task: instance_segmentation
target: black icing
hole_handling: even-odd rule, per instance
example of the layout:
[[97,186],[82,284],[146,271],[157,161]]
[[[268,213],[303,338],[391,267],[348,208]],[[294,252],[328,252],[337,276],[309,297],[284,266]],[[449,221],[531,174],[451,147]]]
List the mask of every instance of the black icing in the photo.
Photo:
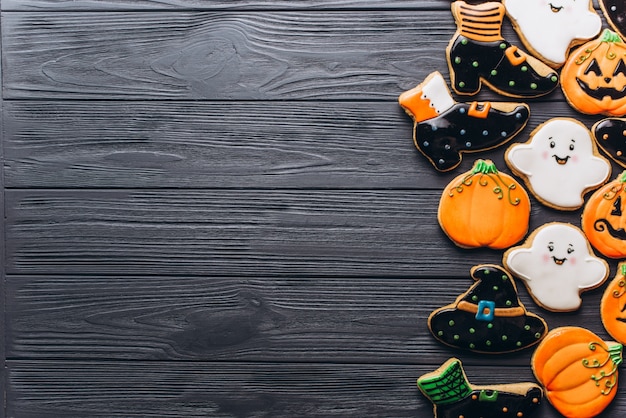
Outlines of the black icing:
[[622,37],[626,37],[626,3],[622,0],[600,0],[600,3],[605,14],[609,22],[614,29],[619,32]]
[[440,405],[436,407],[436,416],[439,418],[458,418],[461,416],[465,418],[495,418],[526,417],[531,415],[537,409],[541,402],[542,392],[539,387],[531,387],[526,394],[521,394],[485,389],[487,390],[475,390],[468,396],[462,400],[448,405]]
[[[545,322],[539,317],[528,313],[519,300],[515,286],[510,276],[502,269],[496,266],[481,266],[473,270],[473,278],[478,281],[452,305],[438,309],[429,318],[429,328],[436,339],[447,345],[472,351],[490,353],[503,353],[522,349],[535,344],[544,337],[547,331]],[[497,313],[491,319],[487,320],[474,312],[470,312],[458,308],[459,303],[463,303],[478,307],[482,300],[486,303],[494,302],[496,308],[516,308],[521,309],[521,314],[514,316],[502,316]]]
[[609,221],[603,218],[599,218],[594,223],[594,229],[599,232],[605,231],[611,236],[619,240],[626,240],[626,231],[622,228],[614,228]]
[[595,124],[593,128],[593,135],[599,147],[617,162],[624,167],[626,167],[626,119],[616,118],[606,118]]
[[506,40],[491,42],[479,42],[459,35],[454,41],[449,49],[449,55],[448,59],[450,70],[453,75],[454,83],[453,87],[458,94],[476,94],[481,88],[481,78],[502,94],[518,97],[535,97],[547,94],[556,88],[558,84],[558,76],[556,72],[551,72],[544,76],[538,74],[532,66],[525,59],[520,65],[513,65],[505,55],[505,50],[511,46]]
[[610,87],[598,87],[594,89],[592,88],[586,83],[578,78],[575,78],[579,86],[584,93],[595,100],[602,101],[603,98],[608,96],[613,100],[619,100],[623,98],[626,90],[626,86],[620,90],[615,89]]
[[503,144],[515,136],[525,125],[529,117],[529,109],[524,105],[518,105],[512,112],[503,112],[492,107],[489,111],[487,118],[478,118],[467,114],[471,104],[465,103],[457,103],[449,109],[436,117],[415,124],[415,145],[430,161],[438,171],[448,171],[458,166],[462,158],[461,153],[486,150]]

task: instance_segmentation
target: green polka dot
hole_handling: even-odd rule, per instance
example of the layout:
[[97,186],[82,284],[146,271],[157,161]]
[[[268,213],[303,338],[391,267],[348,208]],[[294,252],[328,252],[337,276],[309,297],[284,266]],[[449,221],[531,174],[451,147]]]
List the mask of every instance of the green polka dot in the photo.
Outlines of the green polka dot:
[[497,70],[493,69],[493,71],[492,69],[490,73],[492,76],[496,76],[498,74]]
[[508,85],[511,87],[515,86],[515,81],[511,80],[512,81],[509,81]]
[[450,320],[448,324],[450,327],[454,326],[455,324],[454,320]]
[[461,59],[460,57],[456,57],[455,59],[455,63],[457,64],[461,63]]
[[535,338],[540,338],[541,337],[541,333],[538,332],[534,334]]
[[505,303],[506,306],[511,306],[512,304],[513,303],[509,300],[508,299]]
[[472,62],[472,66],[475,68],[476,68],[480,65],[479,64],[477,61],[473,61],[475,62]]
[[485,276],[486,275],[490,274],[491,271],[489,269],[485,269],[484,272]]
[[455,334],[453,337],[453,338],[455,341],[459,340],[460,337],[458,337],[460,336]]
[[499,287],[497,286],[493,286],[493,290],[496,291],[500,290],[499,289]]
[[442,336],[444,335],[444,332],[442,331],[438,331],[437,335],[441,337]]
[[499,45],[500,49],[506,49],[507,47],[506,43],[502,43]]
[[458,83],[458,86],[462,88],[465,87],[465,83],[461,81],[461,82]]
[[517,341],[516,344],[517,347],[521,347],[522,346],[522,342],[521,341]]
[[551,81],[556,83],[558,81],[558,77],[555,75],[551,77]]
[[469,347],[470,349],[474,349],[475,348],[475,344],[471,343],[470,342]]
[[508,280],[508,276],[507,275],[503,275],[502,278],[503,282],[504,281]]
[[528,71],[528,67],[526,66],[522,66],[521,69],[522,72],[526,72]]
[[490,340],[486,340],[488,341],[485,341],[485,345],[490,346],[492,345],[490,344],[492,344]]
[[530,86],[530,88],[534,90],[538,88],[536,87],[538,87],[536,83],[531,83]]
[[473,295],[472,297],[472,301],[474,301],[474,302],[478,301],[478,297],[477,295]]
[[524,328],[526,331],[529,331],[531,327],[529,326],[531,325],[525,325]]
[[474,334],[475,333],[475,329],[473,328],[469,328],[469,332],[470,334]]
[[466,39],[462,39],[461,42],[463,45],[467,45],[468,44],[468,40]]
[[501,339],[503,340],[501,341],[507,341],[508,339],[509,338],[505,335],[502,335]]
[[492,329],[493,328],[493,324],[492,323],[488,323],[490,324],[487,324],[487,328]]

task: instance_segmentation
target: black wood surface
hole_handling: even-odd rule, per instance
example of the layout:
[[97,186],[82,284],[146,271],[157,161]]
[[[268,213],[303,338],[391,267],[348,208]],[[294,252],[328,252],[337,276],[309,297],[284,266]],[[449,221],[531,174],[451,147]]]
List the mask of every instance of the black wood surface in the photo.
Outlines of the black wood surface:
[[[456,171],[439,175],[412,144],[412,121],[397,104],[397,96],[437,69],[449,80],[444,50],[455,29],[447,0],[409,1],[303,0],[299,1],[207,0],[2,0],[2,206],[2,333],[4,415],[11,417],[164,416],[199,417],[431,417],[433,407],[419,392],[414,381],[452,356],[460,357],[473,384],[487,384],[534,380],[530,366],[531,349],[500,356],[475,355],[440,345],[428,332],[425,319],[434,309],[451,302],[471,285],[469,269],[478,263],[501,263],[502,251],[458,249],[437,225],[436,212],[441,189],[457,174],[470,168],[476,156],[492,158],[504,172],[503,148],[467,156]],[[528,309],[544,317],[550,328],[566,325],[585,326],[607,340],[597,309],[605,286],[584,294],[582,309],[570,314],[549,313],[536,305],[520,283],[519,294]],[[531,102],[531,120],[516,142],[523,142],[537,125],[556,116],[575,117],[590,127],[599,117],[576,114],[558,91]],[[532,199],[531,230],[551,220],[580,224],[580,210],[566,213],[544,207]],[[626,416],[626,392],[623,388],[602,417]],[[546,404],[536,416],[552,418],[559,415]],[[477,99],[508,101],[492,93],[481,92]],[[519,44],[509,24],[504,35]],[[618,262],[609,259],[612,278]]]

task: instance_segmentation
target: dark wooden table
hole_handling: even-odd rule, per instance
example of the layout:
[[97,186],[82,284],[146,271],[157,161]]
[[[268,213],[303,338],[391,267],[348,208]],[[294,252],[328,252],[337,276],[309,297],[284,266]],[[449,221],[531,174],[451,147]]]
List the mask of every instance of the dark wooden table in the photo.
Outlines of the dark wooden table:
[[[456,171],[439,175],[412,144],[412,121],[397,104],[397,96],[439,69],[449,82],[444,50],[455,30],[448,0],[77,0],[2,0],[2,113],[4,242],[3,323],[5,414],[9,417],[171,417],[432,417],[432,405],[417,390],[415,379],[455,355],[463,361],[470,380],[477,384],[534,381],[530,365],[532,349],[508,355],[490,356],[460,352],[437,343],[427,330],[426,318],[433,309],[449,303],[470,286],[469,269],[479,263],[501,263],[502,251],[458,249],[446,238],[435,220],[440,190],[456,175],[470,168],[475,156],[467,157]],[[606,286],[584,294],[582,309],[572,314],[554,314],[537,307],[520,284],[520,297],[529,310],[544,317],[550,328],[566,325],[584,326],[609,340],[599,318],[599,301]],[[534,127],[552,117],[572,116],[590,126],[600,118],[574,113],[559,91],[531,102],[531,121],[516,141],[523,142]],[[566,213],[548,209],[532,199],[531,230],[551,220],[580,224],[580,211]],[[623,387],[603,418],[626,415],[626,380]],[[502,148],[482,154],[507,173]],[[538,417],[557,417],[553,408],[545,404]],[[520,44],[508,23],[504,37]],[[479,100],[503,99],[491,93],[480,92]],[[612,279],[618,262],[610,261]]]

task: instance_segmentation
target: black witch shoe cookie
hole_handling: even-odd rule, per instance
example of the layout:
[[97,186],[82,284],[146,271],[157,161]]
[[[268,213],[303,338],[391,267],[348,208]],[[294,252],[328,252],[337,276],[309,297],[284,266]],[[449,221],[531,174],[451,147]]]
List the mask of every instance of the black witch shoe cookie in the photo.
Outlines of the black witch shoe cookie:
[[626,167],[626,118],[606,118],[595,123],[592,128],[592,132],[597,145],[608,155],[615,161],[623,167]]
[[474,386],[468,381],[459,359],[451,358],[435,371],[421,376],[417,381],[417,385],[420,390],[434,405],[434,418],[500,418],[527,417],[537,410],[543,397],[543,391],[538,385],[528,382],[487,386]]
[[462,153],[482,151],[502,145],[511,139],[525,127],[530,115],[529,107],[525,103],[487,102],[457,103],[451,96],[444,79],[439,72],[433,72],[419,85],[399,95],[399,103],[414,120],[413,138],[416,147],[433,165],[438,171],[450,171],[461,163]]
[[610,25],[624,38],[626,38],[626,2],[623,0],[599,0],[599,3]]
[[547,334],[547,326],[544,320],[538,316],[528,312],[518,298],[517,290],[512,278],[503,268],[493,265],[479,265],[471,269],[471,276],[476,282],[452,304],[435,310],[428,318],[428,327],[436,339],[447,345],[476,352],[491,353],[502,353],[520,350],[538,343]]
[[501,3],[489,2],[473,5],[459,0],[452,3],[452,12],[458,27],[457,31],[447,48],[447,59],[450,71],[453,90],[459,94],[472,95],[478,93],[483,82],[498,93],[513,97],[536,97],[548,94],[558,86],[558,75],[553,69],[507,42],[501,35],[501,27],[505,12],[505,8]]

